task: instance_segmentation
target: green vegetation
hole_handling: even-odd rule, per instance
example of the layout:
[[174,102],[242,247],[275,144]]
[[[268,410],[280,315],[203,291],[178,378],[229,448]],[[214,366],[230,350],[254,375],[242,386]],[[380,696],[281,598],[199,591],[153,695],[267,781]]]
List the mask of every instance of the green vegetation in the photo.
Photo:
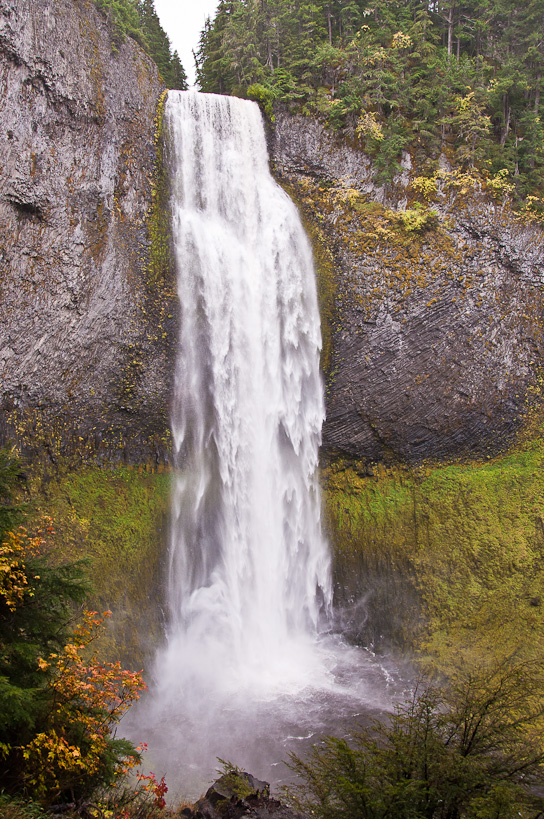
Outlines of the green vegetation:
[[49,814],[36,803],[29,800],[25,800],[18,797],[9,796],[4,793],[0,793],[0,816],[4,819],[45,819]]
[[[93,793],[140,760],[140,753],[129,741],[115,739],[113,728],[143,685],[140,675],[123,671],[119,664],[101,663],[95,655],[82,658],[100,623],[90,612],[74,630],[72,620],[75,604],[81,604],[88,590],[81,562],[53,565],[49,553],[52,530],[50,519],[46,519],[31,534],[23,527],[4,531],[0,547],[0,787],[8,792],[28,794],[47,805],[57,800],[77,799]],[[18,469],[13,458],[9,479],[3,480],[3,497],[16,495]]]
[[152,198],[151,207],[148,214],[148,228],[151,241],[148,274],[148,283],[151,287],[155,299],[157,288],[166,286],[171,283],[174,266],[170,246],[170,218],[168,173],[164,160],[164,111],[168,92],[164,92],[159,99],[155,120],[155,131],[154,140],[156,156],[152,189]]
[[29,537],[27,530],[21,529],[5,534],[0,550],[0,749],[2,756],[3,784],[17,782],[21,763],[18,751],[27,745],[36,734],[40,732],[48,702],[42,673],[36,658],[61,650],[66,640],[72,612],[72,604],[83,600],[87,591],[81,564],[65,565],[53,568],[41,552],[45,543],[46,526]]
[[468,667],[461,660],[447,687],[420,685],[411,700],[399,707],[391,719],[360,731],[347,739],[329,739],[314,748],[308,760],[292,757],[292,767],[303,781],[294,794],[295,806],[318,819],[385,819],[390,816],[399,819],[526,819],[542,815],[544,799],[534,791],[544,783],[542,736],[544,663],[507,655],[499,661]]
[[377,180],[388,181],[398,170],[402,150],[409,150],[421,176],[433,176],[442,153],[462,168],[476,167],[491,177],[502,173],[520,198],[536,194],[536,204],[542,208],[544,148],[544,133],[541,121],[541,96],[544,50],[541,32],[544,9],[542,0],[533,0],[523,7],[506,0],[471,0],[428,4],[417,0],[371,3],[366,0],[318,0],[312,3],[269,0],[256,4],[247,0],[221,0],[214,21],[208,21],[201,35],[198,57],[198,81],[203,91],[240,95],[259,100],[270,115],[272,99],[284,102],[296,110],[322,118],[332,127],[355,139],[374,156]]
[[115,42],[120,43],[128,36],[132,37],[146,51],[156,64],[167,88],[183,90],[187,89],[187,76],[176,51],[172,53],[169,39],[162,27],[154,7],[153,0],[95,0],[96,5],[105,13],[111,21],[115,35]]
[[544,620],[544,525],[542,520],[544,444],[539,436],[510,454],[483,463],[428,466],[411,469],[399,467],[390,470],[377,466],[372,477],[361,477],[351,466],[336,462],[325,474],[325,496],[330,530],[333,540],[339,596],[365,596],[370,619],[362,639],[379,643],[384,635],[398,645],[430,655],[442,669],[446,668],[458,649],[470,645],[477,651],[493,653],[496,645],[515,647],[520,638],[543,649],[541,637]]
[[[127,780],[124,773],[140,761],[140,749],[115,735],[116,723],[143,687],[140,673],[123,670],[118,660],[106,662],[103,655],[127,654],[134,665],[139,634],[135,637],[129,627],[153,641],[153,616],[158,620],[157,605],[151,618],[146,610],[160,553],[160,532],[167,510],[171,476],[157,467],[102,469],[95,466],[75,470],[72,461],[55,458],[56,472],[46,474],[41,467],[24,467],[12,451],[0,450],[0,816],[4,819],[43,819],[52,803],[64,817],[150,819],[175,815],[165,807],[166,782],[138,772]],[[103,620],[93,612],[81,612],[81,602],[114,609],[106,639],[100,635]],[[45,512],[56,515],[55,531]]]
[[[214,785],[219,786],[218,790],[226,796],[223,800],[219,800],[216,806],[223,812],[228,809],[228,805],[231,800],[244,800],[256,793],[255,789],[255,785],[252,781],[252,775],[242,770],[237,766],[228,761],[217,758],[222,767],[218,771],[221,775],[219,779]],[[267,789],[262,795],[269,795]]]
[[22,514],[22,505],[15,495],[20,494],[26,480],[26,476],[19,462],[9,450],[1,449],[0,454],[0,543],[9,529],[13,527]]
[[88,561],[93,587],[87,604],[97,610],[112,609],[105,634],[100,641],[101,650],[109,657],[120,658],[126,667],[141,668],[152,653],[161,633],[161,615],[155,599],[161,582],[160,567],[170,493],[170,474],[166,472],[151,472],[141,468],[103,468],[90,466],[59,475],[45,483],[33,486],[33,507],[31,525],[44,514],[52,515],[55,531],[52,537],[56,554],[68,561],[75,561],[83,555]]
[[[39,478],[33,469],[24,470],[13,452],[0,450],[0,815],[6,819],[40,819],[53,803],[67,817],[119,817],[139,819],[173,815],[165,807],[166,782],[149,773],[126,779],[126,773],[141,761],[141,749],[114,734],[119,719],[144,687],[140,672],[123,670],[120,661],[106,662],[103,654],[129,654],[134,664],[135,652],[126,628],[127,622],[153,640],[153,624],[146,614],[146,601],[152,590],[160,550],[157,546],[169,496],[169,474],[142,469],[103,469],[92,467],[62,474],[62,463],[57,461],[57,474]],[[80,608],[90,602],[117,609],[105,640],[103,618]],[[44,511],[55,514],[56,529]]]

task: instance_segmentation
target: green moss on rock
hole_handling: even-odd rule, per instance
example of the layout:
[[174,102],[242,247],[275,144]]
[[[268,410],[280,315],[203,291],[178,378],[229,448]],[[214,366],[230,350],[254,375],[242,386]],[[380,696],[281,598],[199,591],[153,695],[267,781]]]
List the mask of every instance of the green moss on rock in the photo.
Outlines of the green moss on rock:
[[127,666],[140,667],[152,656],[157,643],[161,639],[162,559],[164,555],[170,492],[170,473],[164,471],[152,473],[142,468],[101,468],[90,466],[34,486],[34,515],[50,514],[53,519],[55,530],[55,559],[61,561],[87,559],[93,591],[86,606],[99,611],[112,610],[103,648],[109,656],[122,659]]
[[377,643],[389,642],[437,658],[442,665],[462,647],[473,644],[489,652],[498,643],[516,650],[528,644],[542,643],[544,620],[544,526],[543,514],[544,486],[544,444],[540,436],[510,454],[484,463],[425,466],[418,468],[377,468],[374,475],[361,477],[350,463],[334,462],[325,472],[325,496],[327,517],[334,548],[339,600],[351,604],[362,600],[365,614],[354,627],[360,640]]
[[154,173],[154,178],[152,184],[152,199],[151,206],[148,216],[148,227],[150,238],[150,253],[148,269],[148,284],[153,287],[170,283],[172,279],[173,264],[171,255],[170,240],[169,198],[168,175],[164,159],[164,112],[168,93],[165,89],[159,98],[155,120],[155,133],[154,142],[156,154]]

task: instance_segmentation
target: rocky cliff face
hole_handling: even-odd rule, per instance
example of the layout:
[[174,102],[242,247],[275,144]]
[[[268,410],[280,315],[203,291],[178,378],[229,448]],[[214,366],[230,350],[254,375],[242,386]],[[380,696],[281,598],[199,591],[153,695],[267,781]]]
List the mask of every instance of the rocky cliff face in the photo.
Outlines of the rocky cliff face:
[[[0,391],[0,442],[17,438],[31,455],[44,451],[54,460],[60,451],[131,461],[166,459],[168,448],[167,412],[177,325],[177,301],[166,263],[154,264],[153,253],[164,256],[166,239],[148,226],[153,190],[157,101],[163,88],[154,65],[134,42],[113,43],[108,22],[89,0],[0,0],[0,151]],[[493,200],[464,179],[451,175],[422,197],[407,155],[403,173],[388,187],[375,185],[371,160],[355,147],[337,140],[316,121],[279,112],[270,140],[277,176],[297,197],[326,259],[324,316],[327,347],[327,420],[324,432],[325,449],[368,460],[422,460],[491,455],[512,439],[530,407],[540,399],[539,374],[544,342],[542,330],[544,244],[541,226],[516,218],[500,198]]]
[[147,216],[152,200],[155,117],[162,86],[156,67],[131,39],[115,46],[107,20],[89,0],[0,0],[0,237],[0,312],[1,436],[4,440],[16,438],[31,452],[40,447],[54,460],[57,452],[74,450],[130,460],[165,457],[172,340],[176,335],[175,302],[169,281],[152,279],[150,272],[150,241]]
[[270,142],[277,176],[295,194],[330,262],[332,301],[324,312],[329,316],[330,350],[327,383],[327,419],[324,431],[324,448],[370,461],[391,459],[417,463],[422,460],[492,455],[512,439],[531,405],[540,400],[539,376],[543,354],[544,234],[540,225],[514,217],[499,191],[494,200],[466,176],[449,172],[422,196],[408,157],[403,158],[404,170],[392,184],[381,188],[373,182],[371,161],[359,150],[337,140],[315,120],[278,113]]

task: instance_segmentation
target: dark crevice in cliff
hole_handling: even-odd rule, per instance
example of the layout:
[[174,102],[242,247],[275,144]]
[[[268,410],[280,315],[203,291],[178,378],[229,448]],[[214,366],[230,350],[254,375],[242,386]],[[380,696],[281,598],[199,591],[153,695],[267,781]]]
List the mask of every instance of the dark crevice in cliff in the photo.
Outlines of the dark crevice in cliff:
[[20,216],[24,218],[35,219],[43,222],[46,217],[46,210],[44,206],[35,202],[18,199],[13,195],[7,194],[5,199],[13,206]]

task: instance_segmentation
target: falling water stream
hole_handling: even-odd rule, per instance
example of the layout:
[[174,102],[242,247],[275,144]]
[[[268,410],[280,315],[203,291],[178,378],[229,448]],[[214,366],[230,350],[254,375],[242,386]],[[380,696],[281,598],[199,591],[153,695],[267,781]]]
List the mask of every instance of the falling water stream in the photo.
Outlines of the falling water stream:
[[319,365],[321,335],[311,250],[294,204],[270,176],[264,131],[258,105],[241,99],[190,92],[170,92],[165,110],[173,231],[182,316],[171,419],[176,465],[169,553],[167,641],[156,657],[154,682],[131,732],[149,741],[150,764],[178,794],[195,798],[213,777],[221,756],[276,784],[288,774],[282,760],[324,733],[341,733],[357,714],[389,706],[391,684],[387,670],[367,653],[347,645],[330,629],[332,600],[329,549],[321,530],[318,461],[324,405]]

